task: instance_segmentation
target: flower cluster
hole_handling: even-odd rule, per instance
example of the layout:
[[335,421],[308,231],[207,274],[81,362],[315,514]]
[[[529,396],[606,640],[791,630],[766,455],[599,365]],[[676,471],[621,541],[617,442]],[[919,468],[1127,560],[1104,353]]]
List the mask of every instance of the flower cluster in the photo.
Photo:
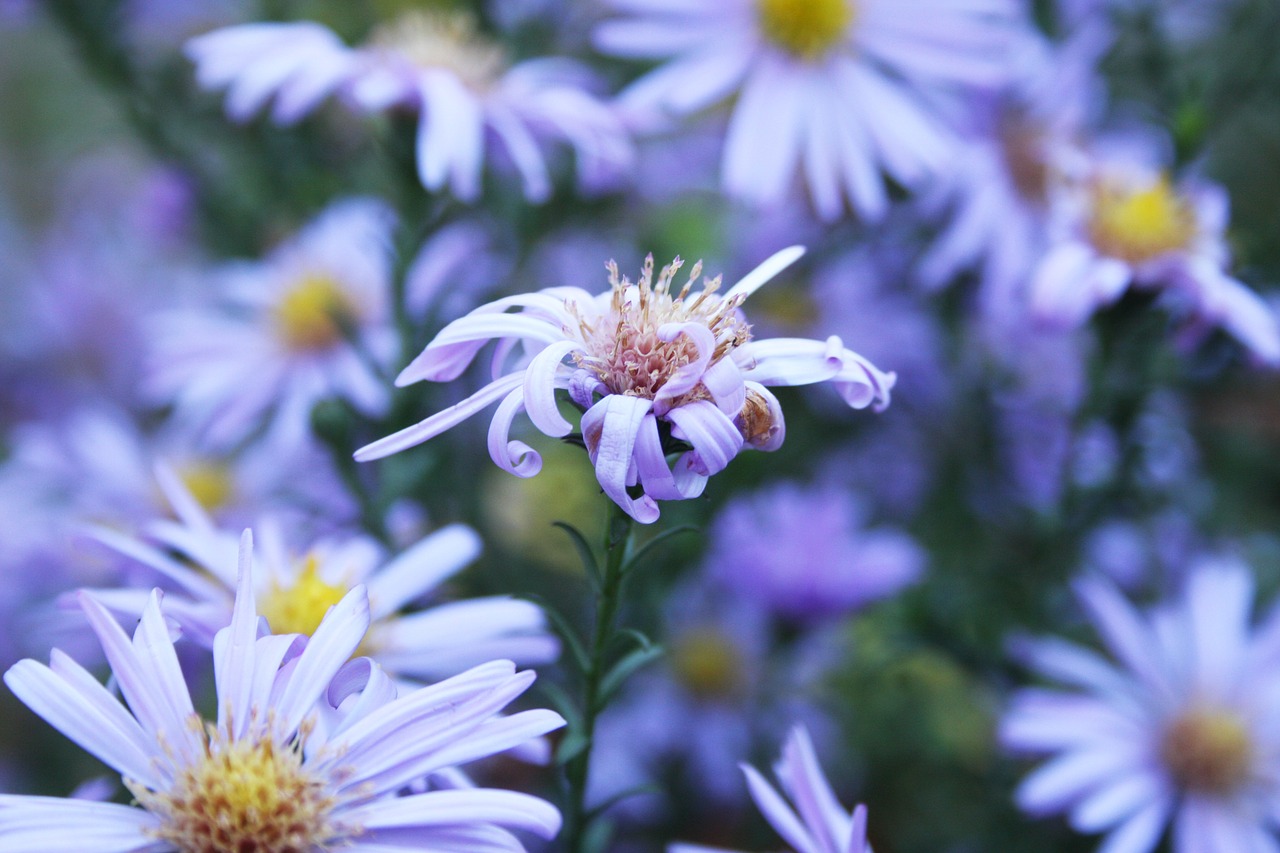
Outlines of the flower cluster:
[[[0,0],[0,668],[13,699],[0,707],[0,851],[576,853],[785,849],[801,853],[1031,853],[1280,853],[1280,609],[1253,611],[1280,587],[1280,250],[1276,241],[1280,5],[1271,0],[622,0],[210,2]],[[782,744],[772,776],[756,770]]]

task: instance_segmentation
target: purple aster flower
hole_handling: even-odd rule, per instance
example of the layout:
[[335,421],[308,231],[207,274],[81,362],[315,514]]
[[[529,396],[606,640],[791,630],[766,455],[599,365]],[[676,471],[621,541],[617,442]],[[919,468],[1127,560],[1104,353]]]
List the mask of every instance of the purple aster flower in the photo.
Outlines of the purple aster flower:
[[1012,750],[1050,756],[1016,791],[1021,808],[1038,816],[1065,812],[1076,831],[1107,833],[1101,849],[1109,853],[1149,853],[1171,822],[1174,853],[1280,850],[1275,832],[1280,826],[1275,806],[1280,786],[1274,771],[1280,756],[1280,660],[1274,654],[1280,621],[1274,616],[1255,632],[1249,621],[1255,584],[1246,566],[1222,560],[1201,562],[1187,574],[1183,596],[1144,615],[1129,605],[1110,581],[1096,577],[1080,582],[1075,590],[1115,661],[1060,639],[1030,640],[1024,650],[1031,667],[1063,687],[1018,690],[1001,724],[1001,739]]
[[756,600],[759,605],[792,620],[808,621],[846,614],[876,599],[891,595],[920,577],[927,559],[923,551],[907,533],[891,528],[864,528],[865,509],[849,491],[835,486],[804,487],[789,482],[738,498],[721,510],[710,532],[711,543],[706,562],[709,577]]
[[974,113],[970,131],[946,179],[923,200],[926,208],[950,207],[950,219],[922,260],[918,275],[929,288],[941,287],[964,270],[976,267],[981,273],[980,309],[994,321],[1025,323],[1026,282],[1048,246],[1051,205],[1057,187],[1077,174],[1084,158],[1079,142],[1086,119],[1101,101],[1095,66],[1102,47],[1099,35],[1092,30],[1080,33],[1062,45],[1052,46],[1046,41],[1028,38],[1016,62],[1021,74],[1015,84],[984,99]]
[[94,522],[128,530],[170,513],[171,507],[158,480],[157,468],[163,468],[185,488],[204,511],[221,522],[241,529],[268,506],[294,523],[325,528],[355,518],[357,508],[343,489],[330,461],[310,443],[281,450],[256,446],[234,455],[205,448],[179,425],[167,424],[155,432],[144,432],[136,421],[117,409],[94,407],[77,411],[60,422],[26,422],[13,431],[7,477],[23,479],[29,487],[60,496],[68,518],[78,523]]
[[175,419],[193,428],[202,428],[211,444],[232,445],[266,425],[271,446],[288,448],[304,444],[309,433],[311,406],[327,396],[342,396],[366,413],[378,413],[388,401],[384,383],[369,363],[384,364],[395,349],[395,333],[390,324],[390,212],[382,203],[360,198],[335,204],[292,239],[277,247],[264,261],[231,267],[226,272],[229,305],[163,313],[154,319],[156,341],[148,383],[153,397],[175,405]]
[[996,84],[1005,78],[1010,37],[1019,32],[1018,3],[995,0],[688,0],[608,0],[624,17],[602,23],[594,39],[601,51],[628,58],[667,60],[664,64],[632,85],[621,97],[627,108],[641,112],[687,114],[738,95],[724,146],[722,181],[728,193],[753,203],[770,205],[784,198],[798,170],[821,218],[839,218],[847,200],[860,217],[874,218],[886,211],[888,197],[880,171],[910,188],[945,165],[953,140],[930,102],[933,90]]
[[[707,281],[696,295],[690,291],[702,272],[697,263],[679,291],[672,289],[681,261],[665,266],[655,281],[651,256],[638,283],[618,276],[616,265],[609,264],[611,290],[595,296],[577,288],[560,287],[494,301],[449,324],[395,380],[398,387],[422,380],[449,381],[459,376],[489,339],[500,340],[493,362],[494,381],[462,402],[356,452],[361,462],[384,457],[426,441],[493,403],[500,403],[489,430],[489,454],[501,468],[524,478],[538,473],[542,459],[527,443],[508,439],[512,421],[522,408],[542,433],[563,438],[575,428],[560,412],[555,391],[562,388],[583,412],[580,431],[604,492],[636,520],[649,524],[660,515],[656,499],[687,499],[701,494],[709,477],[723,469],[745,445],[769,451],[781,445],[785,432],[780,405],[766,386],[833,382],[847,403],[855,408],[887,406],[895,374],[882,372],[833,336],[825,341],[785,338],[754,340],[738,307],[749,295],[804,253],[796,246],[774,255],[721,296],[718,277]],[[658,423],[685,448],[673,468],[666,460],[672,446],[664,441]],[[644,493],[634,499],[627,490],[638,485]],[[511,363],[518,346],[524,353]]]
[[25,704],[76,743],[121,774],[137,805],[33,796],[0,795],[0,834],[10,849],[102,851],[287,851],[433,849],[461,851],[523,850],[511,828],[553,837],[561,817],[551,804],[523,793],[479,788],[400,793],[426,776],[501,751],[564,725],[556,713],[536,709],[501,718],[497,713],[530,685],[534,676],[502,661],[479,666],[452,679],[399,696],[376,665],[363,658],[351,661],[370,620],[363,586],[352,590],[330,611],[312,637],[261,634],[254,598],[249,538],[246,533],[233,618],[214,643],[217,722],[201,721],[194,707],[155,591],[131,640],[93,596],[82,594],[81,606],[98,637],[128,707],[71,658],[55,649],[48,667],[28,658],[7,671],[4,681]]
[[[751,795],[763,815],[778,834],[798,853],[872,853],[866,839],[866,806],[859,804],[850,814],[840,805],[818,762],[813,743],[803,726],[796,726],[789,735],[774,771],[782,789],[782,795],[753,767],[742,765]],[[687,844],[672,844],[666,853],[732,853],[727,851]]]
[[1226,273],[1227,253],[1224,235],[1227,217],[1227,196],[1219,186],[1188,181],[1176,187],[1164,172],[1127,157],[1098,158],[1085,177],[1067,190],[1067,194],[1056,206],[1055,243],[1035,270],[1030,286],[1031,310],[1041,321],[1067,327],[1081,324],[1096,310],[1117,301],[1129,288],[1163,291],[1174,304],[1199,324],[1221,326],[1266,363],[1280,366],[1280,326],[1272,309],[1255,293]]
[[[377,543],[363,536],[333,536],[312,541],[306,549],[291,548],[277,526],[269,523],[260,526],[260,565],[254,587],[256,609],[275,632],[313,636],[326,612],[356,586],[367,586],[371,621],[360,650],[397,677],[432,681],[500,657],[531,665],[555,659],[559,643],[545,631],[543,612],[533,603],[499,596],[443,603],[424,609],[403,611],[476,559],[482,547],[478,535],[464,524],[449,525],[419,540],[389,561]],[[161,480],[180,521],[160,520],[149,525],[150,541],[135,539],[104,527],[96,530],[98,541],[158,572],[176,590],[167,597],[166,614],[197,642],[211,645],[217,632],[229,622],[234,605],[237,579],[229,572],[238,537],[216,526],[175,478]],[[147,593],[141,589],[93,589],[94,597],[115,612],[135,618],[147,604]]]
[[607,183],[632,160],[631,145],[618,116],[590,92],[596,84],[588,68],[565,58],[543,58],[512,65],[503,47],[478,33],[475,21],[464,13],[416,11],[378,27],[362,47],[348,48],[330,29],[312,22],[246,24],[218,30],[190,40],[186,50],[196,64],[198,81],[207,88],[228,87],[227,112],[234,120],[245,121],[274,98],[273,119],[284,125],[299,120],[330,94],[338,93],[350,108],[371,113],[400,108],[418,111],[417,162],[421,184],[433,192],[446,186],[463,201],[475,201],[481,190],[481,172],[489,143],[496,140],[519,172],[527,199],[541,202],[551,195],[551,176],[541,147],[547,140],[567,142],[577,154],[579,182],[588,188]]

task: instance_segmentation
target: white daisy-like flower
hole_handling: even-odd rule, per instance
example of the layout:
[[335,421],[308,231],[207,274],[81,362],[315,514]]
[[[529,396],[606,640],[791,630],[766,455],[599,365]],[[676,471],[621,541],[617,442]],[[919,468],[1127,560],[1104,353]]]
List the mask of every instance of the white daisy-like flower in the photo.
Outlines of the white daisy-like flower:
[[1024,689],[1016,693],[1001,725],[1001,739],[1011,750],[1050,757],[1017,790],[1018,805],[1035,815],[1066,813],[1076,831],[1106,834],[1100,849],[1106,853],[1148,853],[1156,847],[1171,822],[1174,853],[1279,852],[1280,752],[1280,660],[1275,653],[1280,623],[1274,616],[1255,632],[1251,624],[1254,583],[1248,568],[1236,562],[1201,562],[1190,571],[1181,598],[1142,615],[1108,581],[1097,577],[1078,584],[1076,592],[1114,660],[1057,638],[1031,641],[1025,649],[1031,667],[1063,687]]
[[1001,83],[1008,73],[1010,39],[1018,30],[1020,5],[1012,0],[606,0],[622,17],[604,22],[595,33],[598,48],[615,56],[666,61],[623,92],[622,101],[631,110],[689,114],[736,95],[722,160],[722,181],[728,193],[756,204],[774,204],[785,196],[799,170],[818,214],[828,220],[841,216],[846,200],[862,218],[878,218],[889,204],[882,173],[911,188],[944,166],[952,149],[952,137],[930,102],[935,92]]
[[[476,532],[458,523],[433,532],[388,561],[381,546],[364,536],[335,536],[313,542],[302,553],[290,547],[276,525],[259,526],[259,568],[255,575],[255,608],[275,633],[314,635],[328,610],[359,585],[368,588],[370,627],[359,649],[397,678],[427,681],[448,677],[488,660],[509,659],[525,665],[554,661],[559,651],[558,641],[546,631],[544,614],[536,604],[502,595],[440,603],[419,610],[411,607],[477,558],[482,544]],[[217,526],[172,474],[162,469],[158,475],[179,520],[158,519],[148,526],[149,542],[104,527],[94,530],[97,540],[159,573],[172,585],[164,612],[193,640],[207,646],[229,621],[234,606],[237,578],[231,573],[238,536]],[[145,608],[149,593],[142,589],[116,588],[90,590],[96,599],[119,614],[135,618]]]
[[231,445],[266,427],[273,446],[290,448],[304,445],[309,434],[311,409],[317,401],[332,396],[345,397],[365,413],[376,414],[387,404],[386,387],[369,361],[385,364],[395,350],[395,333],[390,324],[390,211],[380,202],[360,198],[337,203],[261,262],[240,264],[226,270],[225,290],[228,303],[211,312],[206,306],[157,315],[153,326],[156,338],[148,382],[153,397],[173,404],[178,422],[203,430],[214,445]]
[[156,592],[152,594],[132,639],[90,594],[80,601],[111,665],[114,679],[128,707],[72,659],[55,649],[48,667],[28,658],[6,672],[4,682],[33,711],[122,776],[137,805],[35,796],[0,795],[0,837],[6,850],[106,853],[220,853],[232,850],[303,853],[437,849],[477,853],[524,850],[512,829],[553,837],[561,825],[557,809],[539,798],[511,791],[469,788],[400,795],[410,785],[438,772],[507,749],[563,726],[562,717],[545,709],[499,717],[498,712],[530,686],[534,676],[502,661],[482,665],[446,681],[398,697],[382,671],[365,659],[351,660],[369,623],[364,587],[352,590],[332,609],[312,636],[259,634],[248,533],[241,551],[237,599],[230,625],[218,633],[213,651],[217,701],[217,721],[204,722],[195,711]]
[[[812,740],[803,726],[795,726],[786,740],[781,757],[774,769],[783,791],[791,799],[792,805],[753,767],[742,765],[751,795],[761,813],[778,834],[798,853],[873,853],[866,839],[867,811],[865,805],[857,805],[851,814],[840,805],[818,761]],[[734,853],[726,850],[687,844],[672,844],[667,849],[667,853]]]
[[187,53],[196,64],[197,80],[206,88],[228,88],[227,112],[234,120],[245,121],[274,98],[273,119],[282,125],[297,121],[333,93],[352,109],[372,113],[403,108],[419,113],[416,147],[418,174],[425,188],[435,191],[446,188],[463,201],[474,201],[480,194],[482,168],[493,142],[498,142],[522,178],[525,198],[541,202],[551,195],[552,180],[542,148],[547,141],[567,143],[576,153],[580,184],[588,188],[603,185],[628,167],[634,154],[622,123],[612,109],[592,94],[596,81],[587,67],[566,58],[541,58],[513,64],[503,46],[479,32],[475,20],[464,12],[414,11],[377,27],[365,44],[352,49],[321,23],[308,22],[247,24],[217,30],[188,41]]
[[[709,477],[725,468],[744,446],[773,451],[784,441],[785,429],[781,406],[766,386],[833,382],[849,406],[885,408],[896,376],[882,372],[833,336],[824,341],[792,338],[753,340],[739,307],[750,294],[804,254],[800,246],[776,253],[721,296],[718,276],[693,293],[702,265],[695,264],[685,284],[673,290],[681,264],[678,259],[654,277],[652,256],[635,284],[610,265],[610,289],[598,295],[567,286],[496,300],[447,325],[395,381],[399,387],[423,380],[450,381],[460,375],[489,340],[500,340],[493,359],[493,382],[460,403],[356,451],[358,461],[377,459],[422,443],[494,403],[500,403],[489,430],[489,454],[500,468],[524,478],[537,474],[542,458],[526,443],[508,439],[514,417],[524,408],[535,426],[546,435],[566,438],[575,428],[561,413],[556,393],[561,388],[582,411],[580,431],[604,493],[635,519],[648,524],[660,515],[656,499],[687,499],[701,494]],[[681,452],[673,468],[666,456]]]
[[1228,254],[1224,234],[1227,222],[1228,198],[1218,185],[1188,181],[1176,186],[1166,172],[1127,156],[1098,160],[1083,179],[1065,190],[1069,195],[1055,205],[1054,243],[1034,272],[1030,286],[1031,312],[1042,322],[1068,327],[1081,324],[1099,309],[1116,301],[1131,288],[1161,291],[1196,323],[1221,326],[1264,362],[1280,366],[1280,324],[1271,308],[1254,292],[1227,273]]

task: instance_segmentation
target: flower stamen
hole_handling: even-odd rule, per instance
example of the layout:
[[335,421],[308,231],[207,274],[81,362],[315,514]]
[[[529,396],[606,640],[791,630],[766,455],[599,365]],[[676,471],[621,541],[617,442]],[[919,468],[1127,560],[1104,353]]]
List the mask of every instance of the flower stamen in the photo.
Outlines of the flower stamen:
[[306,730],[290,745],[280,746],[269,735],[233,740],[213,727],[207,727],[203,757],[180,772],[169,791],[152,791],[133,782],[125,781],[140,805],[160,818],[161,824],[151,832],[158,839],[169,843],[181,853],[224,853],[228,851],[252,851],[256,853],[296,853],[316,849],[340,834],[331,816],[338,799],[326,790],[326,784],[303,767],[302,744]]
[[[702,358],[710,367],[750,339],[750,328],[736,312],[742,297],[724,299],[716,295],[722,281],[719,276],[704,281],[701,291],[688,299],[703,270],[701,262],[694,263],[687,280],[674,297],[671,292],[672,285],[684,262],[678,258],[661,269],[655,283],[653,255],[647,257],[638,283],[620,275],[614,262],[607,264],[612,291],[609,312],[587,321],[578,315],[579,333],[587,352],[574,355],[578,366],[595,374],[611,393],[652,399],[679,369]],[[710,355],[700,352],[697,343],[688,335],[677,335],[672,341],[663,340],[658,333],[666,324],[700,324],[710,331],[715,345]],[[672,404],[704,398],[706,392],[696,387]]]
[[822,57],[840,41],[856,17],[856,8],[852,0],[758,0],[757,9],[761,28],[766,38],[777,46],[797,57],[812,60]]

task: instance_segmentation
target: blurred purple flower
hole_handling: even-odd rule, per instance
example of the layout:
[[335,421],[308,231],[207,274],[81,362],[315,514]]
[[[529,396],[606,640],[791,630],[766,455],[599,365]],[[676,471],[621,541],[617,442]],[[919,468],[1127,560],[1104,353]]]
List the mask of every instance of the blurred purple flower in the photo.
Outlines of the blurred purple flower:
[[710,531],[710,547],[705,562],[707,575],[715,582],[757,601],[758,605],[791,620],[806,622],[847,614],[876,599],[891,595],[919,579],[926,563],[926,553],[910,536],[894,528],[864,528],[866,512],[857,499],[845,489],[830,485],[806,488],[789,482],[737,498],[720,511]]
[[[651,256],[638,283],[620,277],[611,263],[610,290],[596,296],[575,288],[562,287],[496,300],[449,324],[395,380],[398,387],[422,380],[449,381],[458,377],[490,338],[501,341],[493,359],[493,382],[466,400],[355,452],[361,462],[381,458],[424,442],[493,403],[501,401],[489,431],[490,457],[504,470],[525,478],[538,473],[542,459],[527,443],[508,439],[513,417],[524,408],[539,431],[556,438],[570,435],[574,426],[560,413],[556,389],[567,389],[571,400],[582,410],[581,433],[604,492],[637,521],[650,524],[660,513],[655,499],[676,500],[699,496],[710,476],[724,469],[745,445],[769,451],[781,445],[786,431],[779,402],[765,386],[833,382],[849,406],[885,408],[894,379],[832,337],[825,341],[785,338],[753,340],[738,307],[749,295],[804,254],[796,246],[774,255],[723,295],[718,295],[719,278],[708,280],[697,295],[690,292],[702,271],[697,263],[680,292],[671,289],[682,262],[664,267],[655,282]],[[690,446],[671,468],[659,429],[660,419],[674,437]],[[527,354],[512,367],[509,359],[520,344]],[[638,483],[644,494],[634,499],[627,490]]]
[[[390,560],[376,542],[366,536],[332,536],[311,540],[303,550],[287,541],[279,526],[268,521],[258,527],[260,564],[254,589],[257,609],[276,633],[314,634],[325,613],[357,585],[367,586],[371,622],[360,649],[395,676],[426,681],[446,677],[486,661],[502,658],[529,665],[554,660],[559,650],[558,642],[545,631],[543,612],[530,602],[498,596],[436,604],[430,608],[404,611],[478,557],[482,543],[471,529],[456,523],[427,535]],[[174,477],[161,480],[179,520],[156,520],[146,526],[146,539],[137,539],[100,526],[93,535],[103,544],[159,574],[173,591],[166,598],[165,613],[199,644],[211,645],[217,632],[230,622],[237,581],[231,573],[238,536],[216,525]],[[148,584],[92,590],[94,597],[113,611],[135,620],[147,605]]]
[[918,274],[928,288],[939,288],[967,269],[976,268],[980,274],[979,313],[993,322],[1025,322],[1026,283],[1049,240],[1050,206],[1056,186],[1070,179],[1081,167],[1080,143],[1086,120],[1101,105],[1101,86],[1094,67],[1101,49],[1097,35],[1089,30],[1056,47],[1040,39],[1027,39],[1011,61],[1019,74],[1009,87],[986,97],[972,109],[962,151],[945,179],[921,201],[927,212],[950,207],[950,220],[922,259]]
[[722,181],[729,194],[763,206],[784,198],[798,169],[819,215],[829,221],[841,216],[847,200],[860,216],[873,219],[884,213],[889,201],[880,170],[910,188],[945,166],[953,141],[920,85],[947,88],[996,85],[1004,79],[1011,40],[1020,32],[1019,3],[982,0],[705,0],[610,0],[609,5],[625,16],[601,23],[594,38],[601,51],[626,58],[667,61],[623,92],[621,103],[641,121],[664,121],[663,113],[687,114],[738,95],[724,146]]
[[209,442],[222,448],[243,441],[265,426],[269,444],[287,449],[306,443],[313,404],[328,396],[343,396],[367,414],[381,411],[389,396],[376,370],[388,362],[395,349],[395,333],[390,324],[391,212],[380,202],[356,198],[334,204],[293,238],[276,248],[265,260],[227,268],[225,302],[215,310],[203,307],[164,312],[153,319],[155,341],[147,383],[153,399],[174,405],[176,421],[203,432]]
[[[735,594],[740,585],[728,591],[700,576],[675,588],[664,606],[662,642],[667,653],[660,662],[639,673],[600,719],[597,734],[599,744],[593,760],[590,800],[600,803],[656,779],[679,779],[677,789],[697,792],[703,808],[719,813],[743,805],[743,793],[734,773],[736,765],[760,737],[775,737],[789,721],[803,720],[821,734],[831,728],[813,698],[831,667],[832,636],[812,633],[813,643],[803,642],[783,648],[774,642],[773,619],[756,597]],[[675,804],[664,799],[647,797],[623,800],[614,816],[645,823]]]
[[94,407],[79,411],[62,420],[24,423],[12,432],[12,454],[6,476],[23,481],[28,489],[59,496],[68,520],[79,525],[91,522],[132,530],[156,517],[168,515],[171,509],[157,480],[157,467],[168,469],[209,515],[238,529],[258,517],[267,507],[292,523],[325,530],[355,517],[354,501],[340,489],[340,481],[322,455],[310,444],[289,448],[287,453],[254,448],[233,455],[204,449],[190,433],[169,424],[154,432],[144,432],[135,420],[115,409]]
[[400,696],[378,666],[363,658],[352,659],[370,622],[364,587],[357,587],[339,601],[308,640],[291,635],[262,635],[253,595],[252,558],[246,532],[232,618],[214,642],[217,722],[204,723],[195,710],[156,591],[152,593],[131,639],[92,596],[81,594],[81,607],[99,639],[126,705],[70,657],[55,649],[48,667],[28,658],[7,671],[3,680],[31,710],[120,774],[135,799],[133,804],[0,794],[0,834],[13,849],[108,851],[245,849],[315,850],[337,845],[353,851],[386,849],[386,844],[467,851],[524,849],[509,828],[554,837],[561,817],[550,803],[516,792],[474,788],[402,793],[430,774],[503,751],[563,726],[561,716],[540,708],[501,718],[497,713],[532,684],[533,673],[517,673],[510,662],[493,661],[447,681]]
[[1079,582],[1076,592],[1116,663],[1058,638],[1029,641],[1020,651],[1035,670],[1067,688],[1027,688],[1017,692],[1002,722],[999,736],[1009,749],[1052,757],[1018,787],[1017,804],[1037,816],[1065,812],[1077,832],[1107,832],[1102,848],[1109,853],[1147,853],[1155,848],[1171,821],[1174,853],[1209,851],[1276,851],[1278,823],[1274,806],[1280,787],[1273,768],[1280,751],[1280,655],[1280,617],[1273,616],[1255,630],[1249,624],[1255,584],[1246,565],[1222,560],[1202,562],[1188,574],[1182,597],[1142,615],[1107,581],[1096,577]]
[[503,47],[479,34],[475,21],[465,13],[416,11],[378,27],[363,47],[347,48],[330,29],[312,22],[246,24],[215,31],[188,41],[187,52],[196,64],[197,81],[206,88],[229,88],[226,109],[233,120],[245,121],[274,98],[273,119],[279,124],[295,123],[331,94],[338,93],[350,108],[371,113],[403,108],[419,113],[416,149],[419,177],[424,187],[435,192],[446,186],[464,202],[478,199],[488,139],[498,141],[522,178],[526,199],[544,202],[552,192],[551,175],[539,145],[550,139],[568,143],[577,154],[579,183],[586,189],[607,185],[632,162],[632,148],[621,122],[613,110],[590,93],[596,84],[591,70],[567,58],[543,58],[511,65]]
[[1056,203],[1053,246],[1037,267],[1030,285],[1031,312],[1044,323],[1065,327],[1080,325],[1098,309],[1117,301],[1129,288],[1159,290],[1197,325],[1220,325],[1268,365],[1280,365],[1280,325],[1274,312],[1257,294],[1227,274],[1226,228],[1228,200],[1220,186],[1190,181],[1175,187],[1165,173],[1146,162],[1119,156],[1099,156],[1082,180],[1063,190],[1065,196]]
[[[788,737],[774,772],[789,803],[755,768],[741,764],[751,794],[761,813],[777,833],[798,853],[872,853],[866,839],[867,811],[865,805],[857,805],[850,814],[839,803],[821,768],[811,739],[803,726],[795,726]],[[667,847],[667,853],[733,853],[729,851],[687,844],[674,844]]]

